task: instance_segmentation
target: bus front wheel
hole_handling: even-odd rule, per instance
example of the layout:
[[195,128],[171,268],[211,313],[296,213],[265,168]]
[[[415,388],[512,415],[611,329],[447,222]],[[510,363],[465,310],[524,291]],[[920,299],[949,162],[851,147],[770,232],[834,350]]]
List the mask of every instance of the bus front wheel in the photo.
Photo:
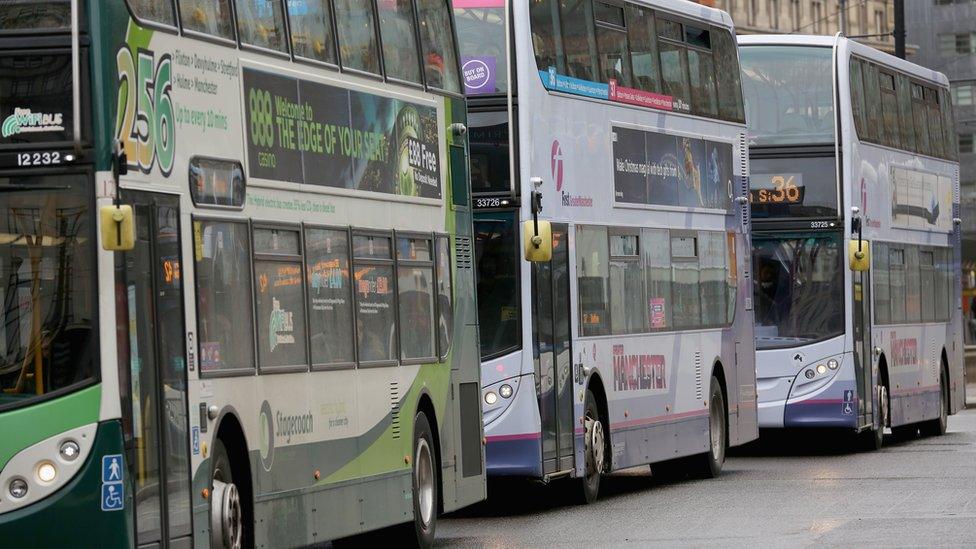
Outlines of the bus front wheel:
[[210,508],[211,547],[220,547],[232,549],[241,549],[244,545],[244,517],[242,503],[238,489],[234,481],[230,459],[226,448],[221,438],[216,438],[213,442]]
[[587,389],[585,397],[584,425],[585,429],[584,440],[585,476],[581,479],[582,487],[582,497],[583,503],[594,503],[598,497],[602,472],[606,466],[606,440],[605,429],[599,413],[595,397],[591,390]]
[[940,408],[938,417],[923,424],[922,431],[925,435],[932,436],[939,436],[944,435],[947,429],[947,418],[949,410],[948,390],[948,386],[945,374],[944,369],[940,375],[940,399],[939,406]]

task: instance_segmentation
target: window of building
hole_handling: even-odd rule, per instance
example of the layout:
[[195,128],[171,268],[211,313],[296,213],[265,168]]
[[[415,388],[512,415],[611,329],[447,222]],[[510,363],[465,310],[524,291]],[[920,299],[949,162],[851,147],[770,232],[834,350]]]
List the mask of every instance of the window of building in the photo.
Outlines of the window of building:
[[767,9],[770,21],[770,27],[775,30],[775,29],[779,29],[779,4],[778,0],[767,0]]
[[241,43],[268,49],[287,52],[286,33],[281,1],[276,0],[235,0],[238,31]]
[[800,0],[790,0],[790,10],[791,30],[796,31],[800,29],[802,18],[802,5]]
[[875,30],[876,34],[888,34],[888,26],[886,14],[886,10],[874,10]]
[[974,88],[976,88],[976,82],[970,81],[965,82],[959,82],[953,83],[951,87],[952,99],[952,103],[957,106],[969,106],[974,104]]
[[309,342],[313,366],[342,365],[352,365],[355,360],[353,325],[352,289],[350,272],[348,232],[344,229],[329,229],[305,228],[306,269],[306,286],[309,323]]
[[749,25],[756,25],[757,21],[758,9],[758,0],[747,0],[749,1],[747,13],[747,21]]
[[327,0],[306,0],[302,2],[286,2],[288,14],[292,47],[295,56],[335,64],[339,63],[336,56],[335,38],[332,26],[331,2]]
[[962,133],[958,135],[958,148],[960,154],[966,154],[974,152],[974,133]]
[[823,26],[823,7],[821,2],[812,2],[811,7],[813,34],[822,34]]
[[194,220],[195,270],[200,367],[202,372],[243,369],[254,369],[251,291],[250,238],[247,224],[223,221]]

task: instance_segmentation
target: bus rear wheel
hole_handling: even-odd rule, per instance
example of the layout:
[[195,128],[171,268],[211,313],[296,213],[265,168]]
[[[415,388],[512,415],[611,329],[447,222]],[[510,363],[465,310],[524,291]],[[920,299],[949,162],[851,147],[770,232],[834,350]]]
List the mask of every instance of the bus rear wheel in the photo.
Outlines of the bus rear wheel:
[[216,438],[213,444],[211,477],[210,522],[211,547],[221,547],[231,549],[239,549],[245,546],[244,535],[245,525],[243,507],[243,503],[233,477],[230,459],[226,448],[221,438]]
[[581,479],[582,489],[582,502],[587,504],[595,502],[598,497],[602,473],[606,466],[606,438],[605,429],[596,402],[594,394],[588,388],[585,397],[584,426],[584,443],[585,477]]
[[413,523],[405,525],[404,533],[412,534],[417,547],[428,548],[434,545],[439,495],[439,482],[437,472],[436,448],[430,424],[424,412],[417,412],[414,424],[414,437],[412,461]]
[[944,435],[947,429],[947,419],[949,411],[948,388],[944,369],[940,375],[940,391],[939,416],[935,419],[929,421],[922,425],[922,433],[929,436],[940,436]]
[[703,454],[691,457],[690,470],[693,475],[702,478],[715,478],[720,474],[724,464],[726,451],[727,416],[725,412],[726,408],[724,397],[720,383],[716,377],[712,375],[710,383],[708,438],[709,450]]

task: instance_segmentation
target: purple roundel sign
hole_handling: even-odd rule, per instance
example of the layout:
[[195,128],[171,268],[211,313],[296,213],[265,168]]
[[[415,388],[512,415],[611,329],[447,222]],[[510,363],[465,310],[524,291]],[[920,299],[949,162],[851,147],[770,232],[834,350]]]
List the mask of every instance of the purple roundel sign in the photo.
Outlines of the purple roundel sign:
[[465,92],[470,95],[482,94],[495,92],[495,78],[496,58],[493,56],[462,56],[462,73],[464,82]]

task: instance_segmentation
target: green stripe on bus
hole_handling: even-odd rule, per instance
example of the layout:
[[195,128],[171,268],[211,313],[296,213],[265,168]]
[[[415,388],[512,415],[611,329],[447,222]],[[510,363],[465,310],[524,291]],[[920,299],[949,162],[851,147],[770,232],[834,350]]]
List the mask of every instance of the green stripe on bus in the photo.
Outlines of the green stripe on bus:
[[0,471],[16,453],[38,442],[66,431],[98,421],[101,392],[101,385],[96,385],[59,398],[0,414],[0,422],[3,426],[3,435],[0,439]]

